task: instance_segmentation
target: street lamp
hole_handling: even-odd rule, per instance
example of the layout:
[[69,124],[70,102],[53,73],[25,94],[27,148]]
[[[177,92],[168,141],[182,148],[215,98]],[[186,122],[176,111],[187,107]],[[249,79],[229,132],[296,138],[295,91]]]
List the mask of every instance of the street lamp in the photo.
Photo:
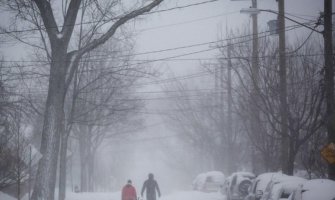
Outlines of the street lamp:
[[240,11],[240,13],[244,14],[248,14],[252,15],[259,14],[261,10],[257,8],[253,7],[249,7],[251,8],[242,8]]
[[[268,9],[259,9],[255,7],[251,7],[249,8],[244,8],[240,10],[240,13],[252,15],[259,14],[261,12],[267,12],[275,14],[279,16],[282,15],[279,12]],[[302,23],[288,17],[284,15],[281,17],[283,17],[288,20],[293,22],[304,27],[316,32],[322,34],[322,32],[317,30],[316,29],[306,25]],[[270,32],[273,31],[273,27],[276,27],[277,23],[275,19],[275,21],[272,20],[268,22],[268,24],[270,28]],[[269,24],[270,23],[272,24]]]

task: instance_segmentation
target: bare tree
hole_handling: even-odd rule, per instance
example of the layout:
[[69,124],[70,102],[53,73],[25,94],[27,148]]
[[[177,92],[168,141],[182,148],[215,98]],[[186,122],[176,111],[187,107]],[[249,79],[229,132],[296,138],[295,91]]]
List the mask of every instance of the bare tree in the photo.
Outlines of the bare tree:
[[[17,12],[21,19],[28,21],[30,20],[29,16],[36,16],[43,21],[43,26],[40,23],[37,28],[41,29],[41,26],[45,29],[50,47],[50,58],[51,62],[49,83],[44,122],[42,134],[41,149],[43,156],[39,164],[39,168],[32,199],[54,199],[54,193],[56,173],[57,159],[59,150],[60,138],[61,134],[65,131],[64,122],[64,100],[69,86],[82,56],[105,42],[114,35],[117,29],[126,22],[150,10],[160,4],[164,0],[156,0],[133,10],[122,13],[117,17],[115,22],[104,33],[99,36],[91,36],[97,38],[92,41],[84,45],[79,49],[69,52],[69,47],[78,14],[82,1],[78,0],[66,1],[62,5],[64,17],[62,25],[59,27],[58,20],[54,14],[56,10],[54,5],[50,2],[45,0],[35,0],[33,2],[23,0],[6,2],[8,6]],[[102,15],[100,22],[106,20],[110,21],[110,15],[106,16]],[[100,6],[96,6],[98,9]],[[35,14],[29,15],[31,13]]]
[[[281,137],[281,126],[279,90],[278,67],[278,55],[276,43],[272,43],[268,37],[260,38],[259,60],[260,68],[258,81],[253,80],[250,57],[247,53],[251,52],[249,45],[235,45],[233,53],[234,63],[234,70],[240,83],[239,95],[240,103],[238,108],[241,118],[249,121],[254,117],[245,113],[252,103],[259,109],[261,122],[258,132],[253,132],[249,134],[250,140],[256,149],[262,153],[264,162],[266,169],[276,169],[276,166],[266,166],[270,159],[274,157],[278,151],[278,142]],[[289,134],[287,135],[289,143],[288,152],[288,160],[280,160],[280,163],[284,163],[288,170],[288,173],[293,174],[295,157],[302,144],[306,142],[312,135],[316,133],[321,126],[322,96],[322,91],[320,85],[320,69],[314,66],[320,66],[320,63],[316,56],[312,57],[309,55],[314,55],[316,50],[317,44],[312,42],[304,46],[300,51],[293,51],[287,55],[289,61],[288,70],[288,98],[289,122],[288,124]],[[257,88],[258,98],[249,100],[252,90],[250,86],[258,82]],[[233,42],[237,44],[245,43],[246,39],[240,39]],[[296,50],[301,49],[301,47],[297,47]],[[229,57],[225,56],[226,60]]]
[[[122,57],[122,49],[114,49],[108,52],[120,52],[114,55],[110,54],[114,59],[91,62],[83,60],[76,79],[77,83],[75,97],[76,104],[71,123],[74,127],[74,132],[79,142],[81,158],[81,191],[93,191],[94,160],[97,149],[101,145],[103,140],[107,139],[119,134],[118,127],[121,124],[125,125],[134,118],[135,114],[130,114],[141,105],[137,99],[131,95],[132,87],[136,81],[146,74],[145,67],[141,70],[137,70],[138,65],[131,65],[126,57],[120,61],[117,57]],[[99,54],[93,53],[89,56],[94,57]],[[103,53],[103,47],[97,50]],[[126,54],[130,55],[128,51],[125,51]],[[108,46],[107,44],[104,48]]]

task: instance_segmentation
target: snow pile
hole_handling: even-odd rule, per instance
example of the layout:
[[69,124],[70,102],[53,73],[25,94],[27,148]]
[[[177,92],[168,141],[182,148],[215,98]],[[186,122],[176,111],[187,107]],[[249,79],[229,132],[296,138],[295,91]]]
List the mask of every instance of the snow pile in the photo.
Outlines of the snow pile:
[[310,180],[304,183],[302,189],[302,196],[303,200],[333,200],[335,197],[335,181],[324,179],[313,179],[315,180]]
[[0,192],[0,199],[3,200],[16,200],[16,198],[10,196],[4,193]]

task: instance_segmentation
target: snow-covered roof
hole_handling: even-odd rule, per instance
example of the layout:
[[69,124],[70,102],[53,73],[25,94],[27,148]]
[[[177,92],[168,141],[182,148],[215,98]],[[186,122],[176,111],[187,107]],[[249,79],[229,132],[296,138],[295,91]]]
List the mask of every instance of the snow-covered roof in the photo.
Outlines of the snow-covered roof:
[[268,184],[271,180],[274,180],[280,178],[286,177],[288,176],[279,172],[274,172],[276,173],[270,172],[272,173],[265,173],[261,174],[256,178],[256,182],[258,182],[256,190],[259,190],[264,191],[266,188]]
[[256,177],[253,173],[249,172],[236,172],[232,173],[228,178],[227,176],[227,180],[229,180],[229,181],[235,176],[237,176],[239,178],[247,178],[252,179]]
[[223,173],[219,171],[208,171],[210,172],[205,172],[198,175],[197,176],[194,180],[193,183],[194,184],[201,182],[204,183],[206,181],[207,177],[211,177],[212,181],[215,182],[224,183],[225,179],[225,177]]

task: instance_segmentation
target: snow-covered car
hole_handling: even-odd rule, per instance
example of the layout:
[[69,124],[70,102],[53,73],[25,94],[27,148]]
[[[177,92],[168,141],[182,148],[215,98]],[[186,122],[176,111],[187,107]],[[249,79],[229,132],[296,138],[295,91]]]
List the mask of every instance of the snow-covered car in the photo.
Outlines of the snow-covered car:
[[305,182],[308,181],[305,179],[300,177],[292,176],[280,176],[271,180],[268,184],[261,199],[262,200],[279,200],[288,199],[289,196]]
[[193,189],[196,190],[206,192],[216,192],[221,191],[225,181],[225,177],[223,173],[219,171],[209,171],[211,172],[207,172],[199,174],[194,180],[192,184],[193,185]]
[[271,180],[273,180],[279,177],[286,177],[287,175],[280,173],[265,173],[258,175],[253,181],[251,187],[249,188],[249,192],[247,196],[246,195],[245,200],[260,200],[262,197],[264,193],[266,188]]
[[248,193],[249,188],[252,184],[252,180],[256,177],[253,173],[247,172],[235,172],[226,179],[225,186],[225,191],[227,198],[227,200],[243,200]]
[[335,200],[335,181],[334,181],[327,179],[312,179],[314,180],[309,180],[305,182],[297,189],[292,193],[288,199],[289,200]]

